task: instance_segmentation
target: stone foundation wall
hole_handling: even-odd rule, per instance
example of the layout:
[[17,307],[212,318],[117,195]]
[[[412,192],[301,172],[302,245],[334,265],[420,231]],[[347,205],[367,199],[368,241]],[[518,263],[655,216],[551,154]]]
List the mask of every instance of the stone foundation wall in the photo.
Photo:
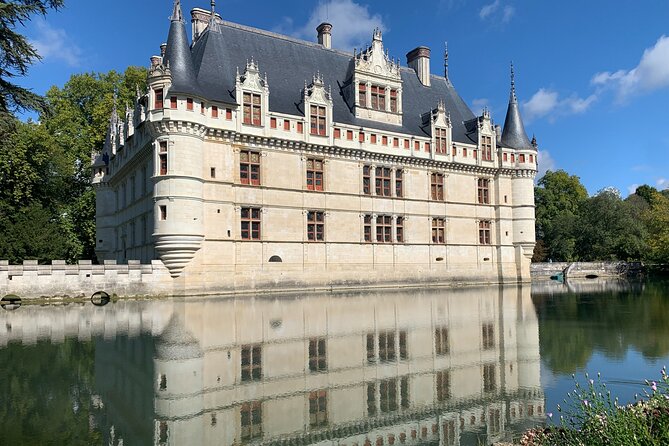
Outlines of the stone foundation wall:
[[568,274],[568,278],[583,278],[588,275],[595,275],[599,277],[614,277],[622,274],[621,266],[625,262],[556,262],[546,263],[532,263],[530,269],[532,279],[547,279],[551,276],[562,272],[567,268],[572,266]]

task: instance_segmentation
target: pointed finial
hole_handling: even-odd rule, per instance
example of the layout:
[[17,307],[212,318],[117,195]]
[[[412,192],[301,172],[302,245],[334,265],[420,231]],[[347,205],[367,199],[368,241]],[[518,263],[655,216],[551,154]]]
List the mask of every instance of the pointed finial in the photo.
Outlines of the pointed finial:
[[516,100],[515,83],[515,74],[513,64],[511,60],[510,67],[511,89],[511,94],[512,100]]
[[211,0],[211,13],[209,22],[209,26],[210,30],[215,32],[219,30],[218,23],[216,19],[215,4],[215,0]]
[[449,55],[448,50],[448,46],[447,42],[445,42],[444,59],[444,76],[447,81],[449,80],[448,69],[448,61]]
[[531,141],[532,146],[536,148],[537,146],[537,141],[535,136],[534,133]]
[[172,16],[170,18],[171,21],[176,22],[184,22],[182,11],[181,7],[180,0],[175,0],[174,3]]

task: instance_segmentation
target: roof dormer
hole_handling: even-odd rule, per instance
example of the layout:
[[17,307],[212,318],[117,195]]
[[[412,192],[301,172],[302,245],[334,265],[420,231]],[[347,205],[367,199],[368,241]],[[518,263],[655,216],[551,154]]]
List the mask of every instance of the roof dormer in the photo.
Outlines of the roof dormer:
[[355,110],[355,117],[393,124],[400,125],[402,121],[402,85],[399,62],[390,58],[387,51],[384,51],[381,31],[377,28],[373,34],[372,44],[358,54],[355,50],[353,55],[354,68],[351,93]]
[[257,63],[252,59],[247,62],[245,70],[241,76],[238,68],[237,73],[235,87],[235,95],[237,103],[242,106],[242,123],[246,125],[263,126],[265,122],[269,104],[269,90],[267,76],[261,77]]

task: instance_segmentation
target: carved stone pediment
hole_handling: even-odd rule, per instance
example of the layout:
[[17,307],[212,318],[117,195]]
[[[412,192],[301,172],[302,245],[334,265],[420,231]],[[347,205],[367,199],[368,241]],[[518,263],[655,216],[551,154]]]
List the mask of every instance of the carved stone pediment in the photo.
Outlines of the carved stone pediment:
[[237,72],[236,81],[237,86],[241,87],[242,89],[260,92],[268,89],[268,84],[266,74],[263,78],[259,73],[258,65],[252,58],[247,64],[244,73],[240,76],[238,68]]
[[313,76],[311,84],[307,85],[305,80],[304,95],[304,103],[310,102],[325,105],[332,105],[332,101],[331,86],[326,90],[323,80],[322,74],[318,73]]
[[381,31],[377,28],[373,34],[372,45],[359,53],[354,53],[355,67],[355,72],[362,72],[383,78],[401,80],[399,62],[394,60],[389,57],[388,52],[384,50]]

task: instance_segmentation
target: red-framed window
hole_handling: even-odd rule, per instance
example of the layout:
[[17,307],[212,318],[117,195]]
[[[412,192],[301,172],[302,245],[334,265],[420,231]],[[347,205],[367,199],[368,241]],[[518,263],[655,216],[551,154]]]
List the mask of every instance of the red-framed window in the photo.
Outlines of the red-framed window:
[[457,156],[457,148],[455,144],[453,144],[452,149],[452,156]]
[[232,109],[228,108],[226,108],[226,120],[232,120]]
[[444,201],[444,175],[441,173],[435,173],[437,172],[431,174],[431,200],[437,200]]
[[261,184],[260,170],[261,160],[261,153],[246,150],[242,150],[240,153],[240,183],[243,184],[256,186]]
[[287,119],[286,118],[283,122],[283,125],[284,131],[290,131],[291,125],[291,121]]
[[515,163],[515,154],[511,154],[511,162],[514,163]]
[[168,148],[167,150],[168,145],[167,141],[159,141],[159,175],[167,175],[168,169]]
[[479,178],[477,181],[477,195],[479,204],[490,204],[490,191],[489,193],[490,180],[486,178]]
[[310,131],[312,135],[325,136],[326,134],[326,110],[324,106],[310,105],[310,121],[311,129]]
[[194,105],[193,98],[187,98],[186,102],[187,104],[187,110],[189,111],[193,111],[194,107]]
[[532,163],[534,162],[534,157],[531,153],[529,156],[529,162]]
[[492,159],[492,138],[489,136],[482,136],[481,142],[482,160],[485,161],[491,161]]
[[376,221],[376,241],[379,243],[392,243],[392,216],[377,216]]
[[159,109],[163,108],[164,94],[164,90],[161,88],[155,90],[155,97],[154,108]]
[[320,191],[324,190],[323,186],[324,178],[324,165],[323,160],[308,158],[307,161],[306,173],[307,187],[308,190]]
[[435,128],[435,152],[439,154],[447,154],[447,130],[443,128]]
[[395,172],[395,196],[398,197],[402,197],[403,195],[403,170],[398,168]]
[[273,117],[271,118],[270,119],[270,128],[275,129],[277,128],[277,119]]
[[393,137],[393,147],[398,148],[399,146],[399,138],[395,137],[394,139]]
[[364,166],[363,167],[363,194],[367,195],[371,195],[371,166],[367,165],[366,165]]
[[364,132],[359,132],[359,142],[363,143],[365,140],[365,136]]
[[261,225],[260,208],[241,208],[241,236],[242,240],[261,240]]
[[346,139],[351,141],[352,139],[353,141],[353,131],[351,130],[347,130],[346,135]]
[[297,132],[301,134],[304,132],[304,127],[303,122],[297,122]]
[[245,92],[243,95],[243,123],[251,125],[260,126],[261,124],[261,114],[262,110],[261,105],[261,95],[256,93]]
[[371,86],[371,108],[377,110],[385,110],[386,106],[386,95],[384,87],[376,86]]
[[508,161],[508,155],[505,151],[503,154],[503,161],[506,162]]
[[218,111],[218,107],[216,106],[212,106],[211,109],[211,114],[212,118],[218,118],[219,114]]
[[425,145],[425,152],[430,152],[430,150],[431,146],[429,142],[426,142]]
[[375,192],[377,196],[391,197],[391,169],[386,167],[377,167],[375,170]]
[[375,134],[371,134],[370,139],[370,143],[372,144],[376,144],[377,142],[377,135]]
[[387,146],[388,144],[388,137],[384,135],[383,137],[382,135],[382,145]]
[[472,150],[473,154],[473,158],[476,159],[477,159],[478,155],[478,150],[474,149]]
[[463,157],[465,157],[466,159],[467,155],[467,148],[463,148],[462,151]]
[[519,162],[521,163],[525,163],[525,155],[523,154],[519,154]]
[[200,110],[201,114],[205,114],[205,106],[204,102],[201,102],[200,105]]
[[395,89],[391,89],[390,92],[390,111],[396,113],[398,110],[397,103],[398,105],[398,91]]
[[307,214],[307,240],[312,241],[320,242],[324,241],[324,212],[320,211],[309,211]]
[[443,244],[445,243],[445,222],[443,218],[432,218],[432,243]]
[[173,109],[177,109],[178,107],[177,96],[171,96],[170,99],[170,108]]
[[371,242],[372,240],[372,216],[368,214],[364,215],[364,222],[363,226],[364,240],[366,242]]
[[404,149],[409,149],[410,147],[410,141],[408,139],[404,139]]
[[490,221],[484,220],[479,222],[479,243],[482,245],[491,245],[491,226]]
[[360,83],[358,87],[359,106],[362,107],[367,107],[366,88],[366,84],[364,83]]
[[341,139],[341,129],[337,128],[335,128],[334,131],[334,138],[337,139]]

